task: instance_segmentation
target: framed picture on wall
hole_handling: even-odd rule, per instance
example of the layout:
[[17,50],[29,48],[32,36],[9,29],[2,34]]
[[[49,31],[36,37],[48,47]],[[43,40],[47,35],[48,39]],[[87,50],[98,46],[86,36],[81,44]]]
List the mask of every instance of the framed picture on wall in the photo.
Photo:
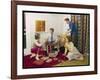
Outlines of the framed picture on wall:
[[11,78],[14,79],[36,78],[49,77],[67,76],[78,75],[82,75],[97,74],[97,6],[95,5],[88,5],[74,4],[54,3],[41,2],[23,1],[11,1]]

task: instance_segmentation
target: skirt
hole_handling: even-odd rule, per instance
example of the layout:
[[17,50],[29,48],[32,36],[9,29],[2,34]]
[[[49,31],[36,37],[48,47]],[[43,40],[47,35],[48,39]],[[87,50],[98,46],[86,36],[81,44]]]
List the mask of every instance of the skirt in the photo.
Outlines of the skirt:
[[35,47],[31,49],[31,53],[37,54],[40,55],[45,55],[46,53],[47,52],[42,49],[44,48],[39,47]]

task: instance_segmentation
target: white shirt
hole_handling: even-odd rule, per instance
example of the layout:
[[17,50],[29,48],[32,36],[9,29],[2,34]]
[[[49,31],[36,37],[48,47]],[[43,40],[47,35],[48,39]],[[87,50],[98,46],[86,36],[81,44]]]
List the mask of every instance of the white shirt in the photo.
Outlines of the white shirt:
[[[48,42],[51,42],[51,37],[51,33],[48,34],[48,40],[47,38]],[[53,34],[53,40],[52,41],[55,41],[56,39],[56,37],[54,33]]]
[[63,29],[63,33],[64,31],[69,37],[71,34],[71,30],[69,26],[70,25],[66,23]]

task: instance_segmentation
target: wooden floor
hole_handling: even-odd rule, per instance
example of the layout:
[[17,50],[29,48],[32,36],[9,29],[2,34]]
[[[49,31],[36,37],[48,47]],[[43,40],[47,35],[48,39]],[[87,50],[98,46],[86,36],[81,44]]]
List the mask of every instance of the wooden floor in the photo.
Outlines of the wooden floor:
[[63,62],[56,65],[54,66],[80,66],[85,65],[89,65],[89,57],[88,56],[84,56],[84,60],[73,60],[69,61],[69,60]]

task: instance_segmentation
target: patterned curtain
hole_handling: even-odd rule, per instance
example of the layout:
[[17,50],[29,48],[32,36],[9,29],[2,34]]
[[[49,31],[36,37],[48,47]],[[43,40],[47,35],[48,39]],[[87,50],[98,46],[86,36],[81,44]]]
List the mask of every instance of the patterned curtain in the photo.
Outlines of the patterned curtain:
[[77,39],[78,37],[76,45],[77,44],[76,48],[77,47],[78,48],[80,52],[84,54],[85,53],[89,53],[89,43],[90,37],[89,39],[90,36],[89,35],[90,31],[89,33],[90,29],[89,31],[90,28],[89,23],[89,15],[88,14],[78,15],[74,15],[76,14],[72,15],[71,16],[71,21],[76,24],[78,31]]

